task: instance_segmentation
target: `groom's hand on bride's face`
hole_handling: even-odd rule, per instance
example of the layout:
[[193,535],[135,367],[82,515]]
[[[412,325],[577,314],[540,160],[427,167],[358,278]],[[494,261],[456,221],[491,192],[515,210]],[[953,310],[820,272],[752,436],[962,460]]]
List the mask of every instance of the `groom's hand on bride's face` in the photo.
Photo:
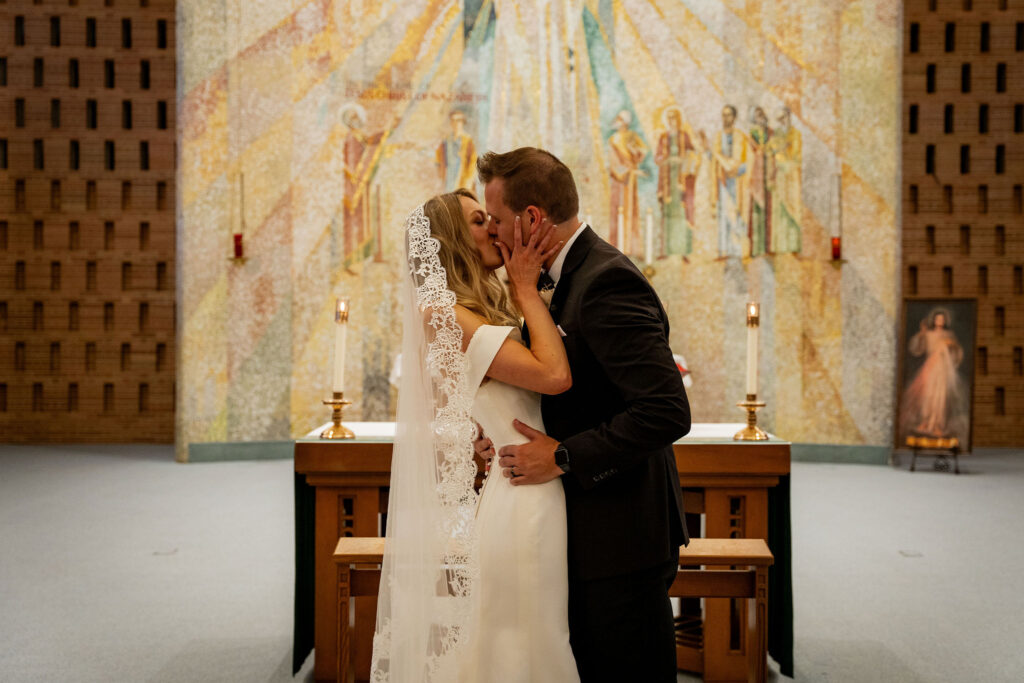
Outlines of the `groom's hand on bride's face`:
[[513,485],[542,484],[561,476],[562,471],[555,462],[554,453],[559,441],[515,419],[513,423],[514,428],[530,440],[525,444],[504,446],[498,451],[499,463],[502,468],[504,476],[510,478]]

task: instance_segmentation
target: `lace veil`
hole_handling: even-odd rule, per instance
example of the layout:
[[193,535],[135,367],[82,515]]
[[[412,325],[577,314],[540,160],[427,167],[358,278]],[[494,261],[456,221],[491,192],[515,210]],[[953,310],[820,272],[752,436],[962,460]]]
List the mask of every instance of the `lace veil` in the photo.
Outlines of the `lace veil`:
[[476,428],[471,416],[473,392],[468,384],[467,361],[462,349],[462,331],[455,319],[456,295],[448,289],[446,274],[438,256],[441,244],[430,234],[430,222],[421,205],[406,220],[408,277],[403,288],[403,338],[396,435],[394,446],[385,546],[371,672],[372,683],[438,683],[456,680],[460,646],[464,643],[471,612],[470,602],[479,576],[475,515],[477,498],[474,485],[477,468],[472,454]]

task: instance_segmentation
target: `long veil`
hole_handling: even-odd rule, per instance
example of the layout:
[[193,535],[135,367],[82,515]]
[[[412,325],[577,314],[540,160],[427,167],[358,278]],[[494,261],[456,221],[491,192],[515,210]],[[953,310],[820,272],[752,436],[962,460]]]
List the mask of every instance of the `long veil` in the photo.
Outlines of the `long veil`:
[[475,516],[477,497],[474,486],[477,469],[472,453],[476,427],[471,417],[473,391],[468,385],[466,358],[462,350],[462,331],[455,320],[455,294],[448,289],[446,274],[438,256],[440,244],[430,233],[430,222],[421,205],[406,220],[408,277],[403,288],[403,338],[396,435],[394,444],[386,535],[371,672],[372,683],[438,683],[456,680],[459,648],[464,642],[471,611],[470,603],[479,575]]

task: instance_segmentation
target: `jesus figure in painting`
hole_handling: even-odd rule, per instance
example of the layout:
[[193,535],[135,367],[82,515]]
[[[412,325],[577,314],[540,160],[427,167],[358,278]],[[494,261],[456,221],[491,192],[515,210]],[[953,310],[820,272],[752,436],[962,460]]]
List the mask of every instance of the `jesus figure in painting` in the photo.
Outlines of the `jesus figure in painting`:
[[949,326],[950,313],[945,308],[936,308],[920,323],[920,330],[909,340],[908,349],[913,356],[925,356],[925,360],[905,390],[900,419],[903,433],[937,437],[957,436],[964,444],[961,425],[966,424],[965,403],[965,390],[957,368],[963,359],[963,350]]

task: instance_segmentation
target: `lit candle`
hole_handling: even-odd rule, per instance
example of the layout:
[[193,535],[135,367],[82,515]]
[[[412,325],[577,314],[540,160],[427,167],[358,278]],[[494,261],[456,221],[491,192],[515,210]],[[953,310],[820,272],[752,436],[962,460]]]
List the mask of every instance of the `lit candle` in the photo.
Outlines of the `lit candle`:
[[750,401],[757,393],[757,361],[759,314],[759,304],[751,301],[747,306],[747,353],[746,376],[746,393]]
[[832,258],[835,262],[841,260],[841,238],[837,236],[831,238],[831,244]]
[[332,391],[336,393],[344,393],[344,370],[347,326],[349,314],[349,299],[336,299],[333,369]]
[[645,264],[649,264],[652,262],[653,250],[653,210],[648,207],[646,215],[645,253]]

